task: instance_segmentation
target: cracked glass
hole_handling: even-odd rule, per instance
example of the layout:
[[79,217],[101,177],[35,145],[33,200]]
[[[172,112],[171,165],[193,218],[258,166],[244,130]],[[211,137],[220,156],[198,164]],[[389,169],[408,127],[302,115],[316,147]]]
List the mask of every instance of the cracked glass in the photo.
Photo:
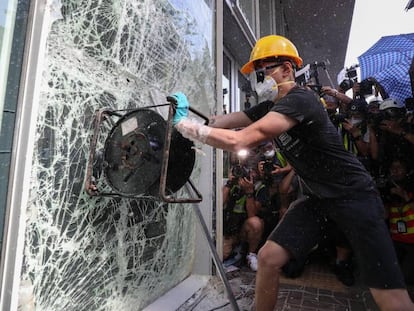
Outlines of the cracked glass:
[[[46,2],[51,18],[46,42],[47,46],[43,61],[40,101],[38,111],[29,203],[27,210],[24,255],[21,278],[20,305],[35,306],[37,310],[140,310],[191,274],[194,257],[195,237],[195,220],[191,208],[184,204],[167,204],[155,197],[129,198],[90,196],[83,190],[96,110],[104,108],[115,110],[139,108],[166,103],[165,96],[179,90],[185,92],[194,108],[208,113],[214,105],[214,92],[215,74],[213,56],[213,14],[212,1],[114,0],[59,0]],[[105,133],[97,143],[98,150],[104,147]],[[109,133],[111,125],[106,123],[103,130]]]

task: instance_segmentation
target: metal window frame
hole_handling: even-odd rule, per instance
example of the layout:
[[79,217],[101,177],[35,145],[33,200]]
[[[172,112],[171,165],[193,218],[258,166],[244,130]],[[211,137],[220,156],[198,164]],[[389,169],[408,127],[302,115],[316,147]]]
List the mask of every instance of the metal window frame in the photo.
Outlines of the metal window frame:
[[[213,160],[213,171],[215,171],[215,178],[213,179],[215,183],[213,191],[216,193],[213,209],[213,214],[215,211],[215,221],[214,225],[215,229],[216,249],[218,254],[221,259],[223,258],[223,215],[222,211],[223,203],[222,193],[223,173],[223,150],[218,149],[214,149]],[[223,114],[223,91],[222,86],[223,64],[223,53],[224,49],[223,42],[223,0],[216,0],[215,3],[216,8],[215,21],[215,39],[216,45],[215,47],[216,53],[215,57],[216,61],[216,108],[217,114]]]
[[223,48],[223,52],[230,61],[230,70],[231,72],[229,84],[230,88],[228,93],[230,96],[230,108],[228,112],[232,112],[239,111],[241,107],[240,98],[238,90],[239,79],[238,74],[239,68],[237,63],[235,59],[228,50],[229,49]]
[[21,77],[20,82],[12,154],[5,219],[4,238],[0,271],[0,310],[18,310],[18,296],[23,255],[25,232],[25,213],[29,196],[29,184],[32,160],[32,152],[34,144],[35,121],[37,116],[39,86],[41,81],[38,77],[38,69],[43,67],[40,64],[45,47],[45,37],[43,31],[47,25],[45,16],[46,0],[30,1]]
[[253,30],[250,26],[246,18],[238,5],[236,0],[226,0],[226,3],[231,10],[233,15],[234,15],[241,30],[249,42],[251,46],[253,46],[257,39],[256,35]]

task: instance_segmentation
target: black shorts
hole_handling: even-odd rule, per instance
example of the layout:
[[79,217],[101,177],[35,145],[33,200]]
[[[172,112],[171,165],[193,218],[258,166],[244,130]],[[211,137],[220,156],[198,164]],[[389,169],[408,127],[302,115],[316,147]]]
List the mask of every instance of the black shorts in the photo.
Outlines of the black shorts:
[[346,198],[336,199],[321,199],[305,197],[293,202],[282,220],[270,235],[268,239],[277,243],[289,251],[293,259],[300,261],[307,257],[312,248],[319,243],[326,228],[327,221],[333,221],[345,235],[351,244],[363,280],[369,288],[388,289],[405,288],[405,284],[397,259],[390,235],[384,219],[384,208],[380,196],[370,193],[354,194]]

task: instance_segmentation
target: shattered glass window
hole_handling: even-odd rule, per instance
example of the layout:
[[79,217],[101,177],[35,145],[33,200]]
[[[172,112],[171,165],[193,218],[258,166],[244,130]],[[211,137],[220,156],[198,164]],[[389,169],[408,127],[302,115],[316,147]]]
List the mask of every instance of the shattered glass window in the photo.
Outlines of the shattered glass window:
[[[194,255],[195,220],[191,207],[184,204],[166,204],[156,197],[128,198],[95,196],[91,198],[84,190],[85,175],[90,149],[90,140],[93,133],[95,111],[104,108],[119,110],[148,107],[166,103],[166,96],[176,91],[184,91],[193,107],[207,113],[215,106],[215,73],[213,55],[213,16],[212,1],[118,0],[57,0],[48,2],[47,10],[51,11],[53,19],[47,37],[47,50],[42,71],[42,83],[37,121],[30,196],[30,203],[27,210],[24,256],[20,286],[31,297],[27,300],[36,305],[36,310],[140,310],[188,276],[191,272]],[[97,147],[104,148],[104,134]],[[109,122],[105,129],[109,133],[111,127]]]

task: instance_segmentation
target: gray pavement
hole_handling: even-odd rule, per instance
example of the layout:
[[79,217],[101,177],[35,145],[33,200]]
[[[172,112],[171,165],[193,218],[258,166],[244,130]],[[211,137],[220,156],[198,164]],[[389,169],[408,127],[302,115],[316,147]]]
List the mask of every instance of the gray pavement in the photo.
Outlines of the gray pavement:
[[[339,282],[329,267],[325,262],[311,262],[306,265],[305,270],[300,277],[293,279],[282,277],[277,306],[274,311],[290,310],[301,311],[378,311],[379,309],[375,304],[369,290],[358,282],[358,275],[355,286],[348,287]],[[215,310],[228,311],[235,310],[228,301],[225,287],[219,277],[213,277],[205,288],[201,290],[184,304],[180,307],[179,311],[185,311],[189,310],[200,311],[211,311]],[[238,270],[227,273],[227,277],[231,286],[240,311],[249,311],[254,310],[254,301],[255,273],[251,271],[248,267],[242,266]],[[409,287],[409,293],[414,300],[414,287]]]

